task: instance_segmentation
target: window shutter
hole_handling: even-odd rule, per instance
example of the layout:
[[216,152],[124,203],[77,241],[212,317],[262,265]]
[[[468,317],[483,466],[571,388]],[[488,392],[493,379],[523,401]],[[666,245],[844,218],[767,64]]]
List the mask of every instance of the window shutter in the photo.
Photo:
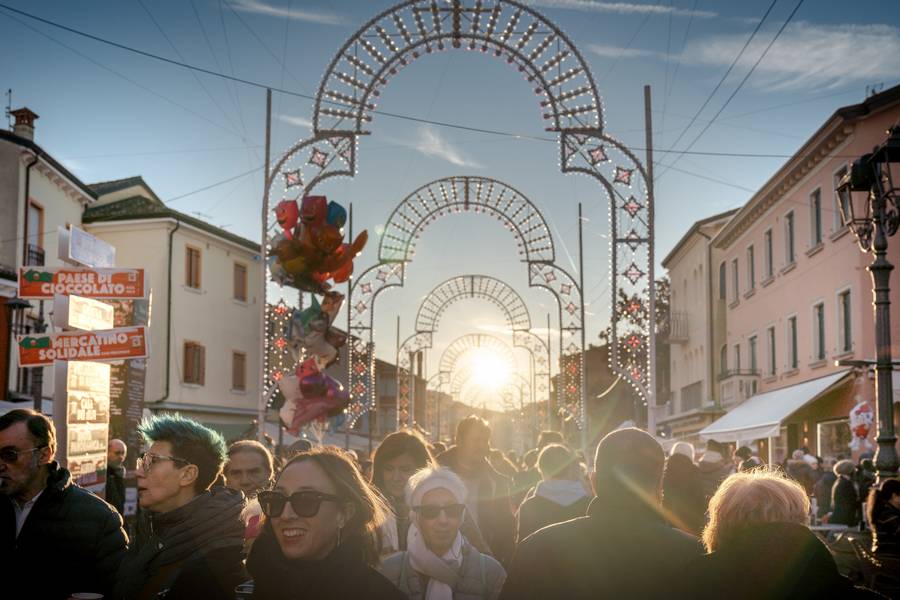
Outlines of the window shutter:
[[198,344],[197,350],[199,365],[198,374],[199,372],[198,383],[201,385],[205,385],[205,347]]

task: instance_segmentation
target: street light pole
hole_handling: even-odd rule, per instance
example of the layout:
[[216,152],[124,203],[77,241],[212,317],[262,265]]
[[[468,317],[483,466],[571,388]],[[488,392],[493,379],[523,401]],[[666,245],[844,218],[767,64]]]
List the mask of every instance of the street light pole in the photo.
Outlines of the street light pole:
[[875,368],[876,378],[876,409],[877,427],[875,465],[878,481],[897,476],[898,459],[893,419],[892,363],[890,317],[890,274],[894,267],[887,259],[888,238],[894,234],[900,225],[900,202],[897,197],[900,192],[892,180],[891,163],[900,163],[900,127],[893,127],[889,132],[889,138],[872,152],[859,158],[837,186],[842,217],[853,232],[861,249],[874,254],[874,259],[867,269],[871,274],[873,283],[876,354]]

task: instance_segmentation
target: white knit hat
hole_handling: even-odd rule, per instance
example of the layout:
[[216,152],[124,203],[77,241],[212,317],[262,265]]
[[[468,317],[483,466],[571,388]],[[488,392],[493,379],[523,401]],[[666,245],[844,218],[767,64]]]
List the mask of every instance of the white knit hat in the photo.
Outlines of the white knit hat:
[[452,494],[458,503],[464,504],[467,496],[467,490],[465,484],[457,474],[448,468],[444,467],[437,468],[427,468],[417,471],[408,481],[405,488],[405,501],[410,508],[421,505],[423,496],[431,490],[443,488]]

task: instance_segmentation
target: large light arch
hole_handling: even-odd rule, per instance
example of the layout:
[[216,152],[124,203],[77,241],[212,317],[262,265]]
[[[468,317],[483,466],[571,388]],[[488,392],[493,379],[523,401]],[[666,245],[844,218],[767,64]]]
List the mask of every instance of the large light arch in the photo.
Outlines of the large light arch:
[[[316,185],[331,177],[355,175],[358,136],[369,134],[361,127],[375,115],[378,88],[387,84],[391,76],[426,53],[448,49],[477,50],[500,59],[517,68],[534,87],[550,131],[559,133],[559,165],[563,173],[580,173],[597,180],[610,205],[611,285],[610,357],[612,369],[630,383],[645,400],[653,398],[652,353],[655,333],[652,320],[642,316],[655,314],[653,242],[653,195],[646,170],[635,155],[621,142],[604,133],[602,108],[594,80],[584,58],[561,30],[535,10],[512,0],[409,0],[380,13],[351,36],[331,61],[317,93],[313,117],[314,137],[298,142],[270,166],[264,200],[264,210],[272,197],[294,198],[310,193]],[[351,342],[351,422],[373,405],[374,351],[371,339],[353,338]],[[576,359],[563,374],[563,394],[583,390],[583,363]],[[559,287],[558,278],[551,265],[530,264],[532,280],[544,278],[546,287]],[[378,273],[387,280],[402,274],[402,262]],[[564,352],[583,350],[584,339],[565,343]],[[274,218],[268,214],[267,233],[275,226]],[[617,303],[620,289],[629,301]],[[584,423],[585,413],[582,401],[580,422]],[[264,259],[269,250],[264,243]]]

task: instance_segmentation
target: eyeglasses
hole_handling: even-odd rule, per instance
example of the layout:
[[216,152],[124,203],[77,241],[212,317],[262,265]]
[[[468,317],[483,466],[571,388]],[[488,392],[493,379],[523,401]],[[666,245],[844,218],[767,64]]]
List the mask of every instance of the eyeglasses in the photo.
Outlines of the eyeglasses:
[[37,451],[47,447],[46,445],[27,449],[19,450],[9,447],[0,448],[0,461],[9,464],[15,463],[18,459],[19,454]]
[[461,518],[465,509],[465,504],[451,504],[446,506],[428,505],[421,505],[412,508],[423,518],[429,520],[436,519],[442,511],[448,518],[457,519]]
[[185,466],[191,464],[190,461],[172,456],[159,455],[151,452],[146,452],[137,458],[136,464],[137,470],[142,471],[146,474],[149,473],[153,465],[161,461],[172,461],[177,463],[181,463]]
[[288,496],[279,492],[271,491],[261,491],[258,495],[258,500],[263,513],[270,518],[280,517],[289,501],[293,511],[298,517],[305,518],[313,517],[318,513],[323,501],[341,502],[340,498],[334,495],[312,491],[306,491],[296,492]]

